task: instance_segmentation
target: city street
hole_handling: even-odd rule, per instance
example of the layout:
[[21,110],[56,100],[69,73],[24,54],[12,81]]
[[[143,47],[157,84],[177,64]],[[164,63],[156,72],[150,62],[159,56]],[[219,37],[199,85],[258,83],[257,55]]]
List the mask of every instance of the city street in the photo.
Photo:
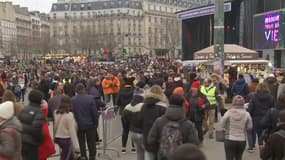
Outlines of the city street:
[[[224,160],[225,158],[223,143],[217,142],[213,139],[209,140],[207,136],[205,136],[205,142],[203,146],[201,148],[204,152],[205,153],[208,160]],[[112,151],[107,151],[107,153],[111,158],[111,160],[136,160],[136,154],[131,152],[130,144],[128,144],[127,154],[121,154],[120,152],[120,157],[118,157],[116,153]],[[113,128],[112,132],[111,137],[115,137],[119,136],[121,132],[120,125],[120,119],[118,118],[114,121],[112,121],[115,131]],[[259,152],[257,149],[254,153],[250,153],[246,151],[244,153],[243,160],[259,160],[259,155],[258,157]],[[116,140],[111,143],[108,147],[109,148],[113,148],[117,150],[118,151],[120,151],[121,147],[121,140],[122,139],[118,138]],[[104,157],[99,157],[98,160],[109,160],[108,158]],[[50,160],[58,160],[58,157],[54,157],[49,159]],[[102,153],[102,150],[98,150],[98,153]]]
[[[136,158],[136,154],[131,152],[130,144],[128,144],[128,147],[127,154],[122,154],[120,153],[121,147],[121,140],[120,136],[121,130],[121,124],[120,117],[116,117],[116,119],[109,121],[107,127],[108,131],[107,135],[108,141],[114,140],[113,142],[109,144],[107,148],[112,148],[118,151],[120,155],[120,157],[118,157],[116,152],[110,151],[105,152],[111,157],[111,160],[135,160]],[[208,160],[224,160],[225,158],[224,148],[223,143],[217,142],[213,139],[208,139],[207,134],[205,137],[205,141],[202,147],[201,148],[204,152]],[[250,153],[246,151],[244,153],[243,160],[259,160],[259,151],[257,150],[253,152],[255,153]],[[102,119],[100,119],[101,122],[99,128],[99,132],[101,139],[102,137]],[[98,160],[110,160],[104,156],[99,156]],[[58,160],[60,156],[55,156],[53,157],[48,159],[51,160]],[[51,135],[53,133],[52,128],[52,123],[50,123],[50,131]],[[98,151],[99,155],[104,152],[103,151],[99,149]],[[215,127],[218,128],[218,122]],[[27,105],[27,101],[25,101],[25,105]],[[26,94],[26,100],[27,98],[27,94]],[[57,153],[58,151],[58,146],[57,148]]]

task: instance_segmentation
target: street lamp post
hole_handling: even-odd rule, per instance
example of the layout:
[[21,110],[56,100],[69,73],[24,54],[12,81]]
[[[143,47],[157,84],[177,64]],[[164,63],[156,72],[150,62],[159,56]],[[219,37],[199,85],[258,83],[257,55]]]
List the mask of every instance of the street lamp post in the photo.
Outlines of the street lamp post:
[[215,0],[215,7],[214,26],[214,47],[215,61],[219,63],[219,66],[216,66],[218,72],[223,75],[224,67],[224,0]]

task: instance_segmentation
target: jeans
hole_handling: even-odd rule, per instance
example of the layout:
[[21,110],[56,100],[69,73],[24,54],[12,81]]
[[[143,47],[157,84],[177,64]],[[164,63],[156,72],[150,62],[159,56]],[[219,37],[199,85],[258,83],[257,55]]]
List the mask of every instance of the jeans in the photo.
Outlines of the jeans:
[[224,145],[225,152],[226,156],[226,160],[242,160],[242,156],[245,149],[246,143],[246,141],[237,141],[225,140]]
[[156,160],[156,154],[151,152],[145,151],[144,154],[145,160]]
[[249,148],[251,148],[255,147],[256,141],[256,137],[258,137],[258,145],[263,145],[262,129],[260,128],[258,128],[255,126],[254,125],[252,129],[247,131],[247,135]]
[[215,109],[209,109],[211,110],[206,110],[205,113],[205,118],[203,123],[204,123],[203,125],[205,130],[208,130],[210,136],[213,136],[214,129],[215,115]]
[[97,129],[95,128],[89,128],[91,129],[82,130],[78,130],[78,137],[80,149],[80,151],[82,159],[87,159],[86,148],[86,141],[87,139],[87,143],[89,151],[89,160],[95,160],[96,158],[96,137]]
[[56,138],[57,143],[61,149],[60,158],[60,160],[73,160],[73,155],[71,139],[69,138],[64,139],[62,138]]
[[203,129],[202,125],[203,127],[202,122],[194,122],[195,126],[196,129],[198,133],[198,137],[201,144],[203,141]]
[[38,148],[40,147],[36,146],[35,146],[27,144],[23,144],[22,149],[22,159],[25,160],[38,160],[39,158],[39,152]]
[[131,138],[134,143],[134,144],[136,148],[137,160],[144,160],[144,153],[145,149],[144,151],[143,135],[139,133],[137,133],[131,132]]

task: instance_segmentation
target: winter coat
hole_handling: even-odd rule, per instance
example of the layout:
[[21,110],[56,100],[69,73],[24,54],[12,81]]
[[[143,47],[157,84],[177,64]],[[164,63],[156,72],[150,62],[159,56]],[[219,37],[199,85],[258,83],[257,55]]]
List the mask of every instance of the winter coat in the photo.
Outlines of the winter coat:
[[261,123],[260,123],[262,119],[270,109],[270,108],[274,107],[274,101],[272,96],[268,93],[260,92],[256,92],[249,103],[248,111],[250,114],[253,120],[253,124],[259,126],[257,127],[261,127]]
[[48,100],[48,108],[49,106],[48,114],[49,112],[48,117],[54,119],[54,112],[56,109],[60,104],[62,97],[62,95],[60,94],[56,94],[56,95]]
[[31,145],[37,147],[38,147],[43,143],[44,139],[43,128],[43,124],[45,120],[45,117],[39,105],[40,104],[36,104],[30,103],[29,105],[25,107],[19,115],[19,119],[22,124],[23,128],[22,135],[22,143],[24,144]]
[[89,129],[93,128],[97,128],[98,120],[98,113],[95,99],[90,95],[84,94],[79,94],[73,97],[72,98],[73,110],[76,121],[77,121],[78,127],[81,130]]
[[115,94],[119,92],[120,90],[120,80],[116,77],[112,78],[114,79],[103,79],[102,84],[103,91],[105,95],[110,94]]
[[223,117],[222,118],[221,123],[221,127],[225,129],[226,130],[225,135],[225,139],[235,141],[246,141],[246,130],[251,129],[252,127],[252,120],[250,114],[245,110],[243,106],[234,106],[234,107],[227,111]]
[[[282,158],[284,155],[284,150],[285,138],[275,133],[271,135],[268,140],[263,151],[261,152],[261,156],[262,160],[282,160]],[[285,124],[281,124],[283,125],[280,125],[278,130],[282,130],[285,131]]]
[[145,99],[144,104],[142,108],[142,117],[143,117],[142,121],[143,125],[142,123],[143,128],[142,128],[144,140],[144,143],[146,151],[153,152],[157,153],[156,152],[157,147],[153,147],[153,145],[149,145],[147,141],[147,139],[149,132],[152,127],[153,124],[157,118],[162,116],[165,112],[167,107],[168,107],[168,104],[158,99],[150,97],[149,97]]
[[0,159],[5,158],[3,159],[14,160],[22,160],[22,155],[21,151],[22,147],[22,138],[21,136],[22,126],[18,119],[16,117],[12,117],[14,118],[8,120],[1,125],[0,126]]
[[236,95],[240,95],[244,97],[245,99],[247,95],[248,95],[249,91],[248,85],[243,78],[236,80],[233,85],[232,90],[232,92],[234,96]]
[[280,111],[285,109],[285,103],[283,102],[277,102],[277,103],[274,108],[271,108],[262,119],[261,124],[263,129],[269,129],[269,134],[271,134],[276,131],[277,131],[278,127],[277,128],[278,116]]
[[265,81],[265,82],[268,86],[270,91],[270,93],[273,97],[276,102],[277,100],[278,96],[277,98],[278,83],[276,78],[272,77],[268,77]]
[[161,138],[163,127],[168,124],[167,123],[171,121],[175,121],[177,122],[181,121],[181,130],[183,138],[183,143],[189,143],[198,144],[199,141],[197,136],[195,127],[193,125],[190,121],[185,118],[185,113],[183,107],[180,106],[170,105],[166,112],[163,116],[156,119],[151,129],[147,138],[148,138],[148,145],[152,148],[153,148],[155,152],[153,153],[157,153],[159,150],[160,136]]
[[131,101],[133,97],[134,89],[135,88],[130,85],[125,85],[120,91],[118,95],[117,96],[117,104],[120,108],[120,113],[121,115],[124,109]]
[[202,107],[202,105],[206,105],[207,102],[208,104],[207,98],[204,96],[202,96],[198,94],[199,95],[193,95],[189,98],[189,102],[190,110],[186,115],[188,119],[189,119],[193,122],[202,122],[204,119],[204,113],[205,115],[204,110],[205,108]]
[[[55,146],[52,139],[50,134],[48,122],[45,120],[43,124],[43,130],[44,138],[44,142],[40,145],[39,150],[39,160],[45,160],[49,157],[55,153],[56,153]],[[48,107],[46,106],[47,107],[42,109],[42,110],[46,118],[47,118],[48,114]]]
[[285,94],[285,83],[280,83],[282,84],[279,84],[277,92],[277,98],[279,98],[279,97],[282,93]]
[[142,134],[142,119],[143,119],[141,111],[142,109],[143,103],[138,103],[134,105],[133,106],[130,102],[125,108],[123,112],[122,119],[124,122],[130,126],[130,131],[135,132],[133,133],[138,133]]
[[72,146],[74,151],[79,151],[79,144],[77,136],[77,125],[74,116],[75,115],[71,112],[68,113],[60,114],[55,113],[54,118],[55,116],[55,121],[54,125],[55,127],[55,133],[54,137],[57,138],[61,138],[65,139],[70,138],[72,143]]

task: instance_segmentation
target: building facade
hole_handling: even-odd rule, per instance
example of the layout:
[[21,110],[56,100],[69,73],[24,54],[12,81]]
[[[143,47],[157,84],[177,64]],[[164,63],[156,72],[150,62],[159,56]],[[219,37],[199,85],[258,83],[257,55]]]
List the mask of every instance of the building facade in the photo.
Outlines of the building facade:
[[50,43],[49,41],[50,37],[49,30],[49,15],[35,11],[34,12],[30,12],[27,7],[21,7],[18,5],[13,5],[12,2],[0,2],[0,53],[5,56],[15,56],[19,58],[31,58],[30,54],[39,54],[48,53],[49,51],[48,47]]
[[13,6],[11,2],[0,2],[0,54],[5,55],[3,56],[12,55],[15,53],[16,47],[15,49],[16,43],[16,37],[17,33],[16,26],[16,21],[15,14],[13,8]]
[[114,54],[120,55],[124,49],[130,55],[156,53],[162,51],[170,51],[174,52],[182,47],[180,45],[181,38],[180,23],[176,20],[175,12],[191,7],[194,7],[202,3],[198,0],[194,2],[189,0],[105,0],[58,0],[58,2],[53,4],[51,9],[50,16],[51,32],[50,32],[53,49],[54,52],[81,53],[94,54],[106,49],[110,51]]

